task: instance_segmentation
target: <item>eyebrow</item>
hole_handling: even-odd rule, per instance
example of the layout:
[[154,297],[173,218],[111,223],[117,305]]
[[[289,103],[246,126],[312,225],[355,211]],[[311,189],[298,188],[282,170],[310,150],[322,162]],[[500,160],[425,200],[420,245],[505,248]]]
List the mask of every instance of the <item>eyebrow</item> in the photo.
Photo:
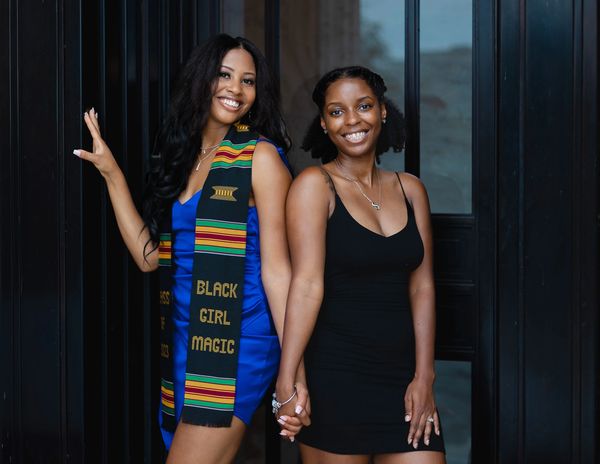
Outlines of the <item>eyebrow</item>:
[[[366,99],[370,99],[373,100],[373,97],[368,95],[366,95],[357,99],[358,102],[362,101]],[[333,101],[327,104],[327,106],[336,105],[342,105],[342,103]]]
[[[220,65],[222,66],[220,67],[225,68],[231,71],[235,71],[235,69],[223,64]],[[256,74],[253,72],[247,71],[249,72],[245,72],[244,75],[250,75],[254,76]]]

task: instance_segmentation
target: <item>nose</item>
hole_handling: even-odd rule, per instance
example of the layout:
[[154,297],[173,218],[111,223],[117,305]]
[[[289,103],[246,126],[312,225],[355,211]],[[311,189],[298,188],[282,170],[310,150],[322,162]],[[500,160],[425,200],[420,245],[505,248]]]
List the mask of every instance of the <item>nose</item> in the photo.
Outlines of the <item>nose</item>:
[[227,90],[231,92],[234,95],[239,95],[241,92],[241,86],[239,80],[235,79],[232,78],[228,83]]
[[359,116],[356,111],[352,110],[351,111],[347,111],[345,114],[345,121],[344,121],[346,125],[351,126],[357,124],[359,121]]

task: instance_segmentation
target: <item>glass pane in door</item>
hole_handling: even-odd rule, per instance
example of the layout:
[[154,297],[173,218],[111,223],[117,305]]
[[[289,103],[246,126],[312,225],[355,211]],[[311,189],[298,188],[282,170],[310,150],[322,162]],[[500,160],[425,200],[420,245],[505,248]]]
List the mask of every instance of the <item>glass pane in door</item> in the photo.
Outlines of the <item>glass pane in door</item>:
[[447,464],[471,464],[471,362],[437,360],[435,364],[436,375],[435,388],[435,396],[442,426],[445,443]]
[[[284,113],[294,145],[290,158],[297,172],[316,161],[310,159],[310,155],[299,148],[310,121],[317,115],[317,109],[311,98],[312,91],[320,76],[336,67],[361,64],[368,67],[382,75],[388,87],[388,95],[403,110],[404,103],[404,3],[393,0],[330,0],[326,1],[308,0],[300,2],[296,0],[281,0],[281,88]],[[383,156],[382,160],[387,169],[403,169],[403,153]]]
[[473,0],[420,0],[420,96],[421,130],[420,139],[421,177],[427,188],[433,213],[471,214],[472,209],[472,167],[472,41],[473,31],[472,18]]
[[221,0],[221,31],[235,37],[240,36],[244,37],[250,40],[265,53],[264,14],[265,5],[264,0]]

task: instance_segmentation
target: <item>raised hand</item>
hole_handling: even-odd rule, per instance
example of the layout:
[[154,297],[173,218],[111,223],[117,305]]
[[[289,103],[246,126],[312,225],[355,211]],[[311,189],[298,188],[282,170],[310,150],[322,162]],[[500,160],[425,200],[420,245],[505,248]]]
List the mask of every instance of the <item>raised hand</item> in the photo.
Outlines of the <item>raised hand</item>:
[[[73,151],[75,155],[93,164],[104,177],[119,229],[125,243],[133,258],[140,269],[145,272],[154,270],[158,268],[158,248],[151,242],[150,235],[141,216],[137,210],[130,193],[126,180],[111,152],[101,135],[97,112],[93,109],[84,114],[84,121],[93,139],[92,152],[81,149],[77,149]],[[146,255],[146,248],[149,243],[151,251]]]
[[108,179],[115,173],[119,171],[119,167],[111,151],[103,139],[101,133],[98,119],[98,115],[93,108],[88,112],[84,112],[84,121],[92,137],[93,143],[92,152],[81,149],[77,149],[72,152],[82,159],[89,161],[96,167],[103,177]]

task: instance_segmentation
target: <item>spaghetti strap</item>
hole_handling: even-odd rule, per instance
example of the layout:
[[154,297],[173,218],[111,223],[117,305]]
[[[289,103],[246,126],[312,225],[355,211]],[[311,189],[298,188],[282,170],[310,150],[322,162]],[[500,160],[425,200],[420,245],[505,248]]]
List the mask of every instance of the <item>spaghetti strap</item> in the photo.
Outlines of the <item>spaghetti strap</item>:
[[[401,187],[405,201],[405,202],[407,205],[407,207],[410,207],[410,203],[409,202],[406,195],[403,185],[400,179],[399,173],[396,171],[395,173]],[[408,208],[410,209],[412,208]]]
[[327,178],[333,190],[336,197],[338,197],[338,194],[334,183],[333,180],[328,172],[322,166],[318,166],[318,168],[322,171],[323,175]]

